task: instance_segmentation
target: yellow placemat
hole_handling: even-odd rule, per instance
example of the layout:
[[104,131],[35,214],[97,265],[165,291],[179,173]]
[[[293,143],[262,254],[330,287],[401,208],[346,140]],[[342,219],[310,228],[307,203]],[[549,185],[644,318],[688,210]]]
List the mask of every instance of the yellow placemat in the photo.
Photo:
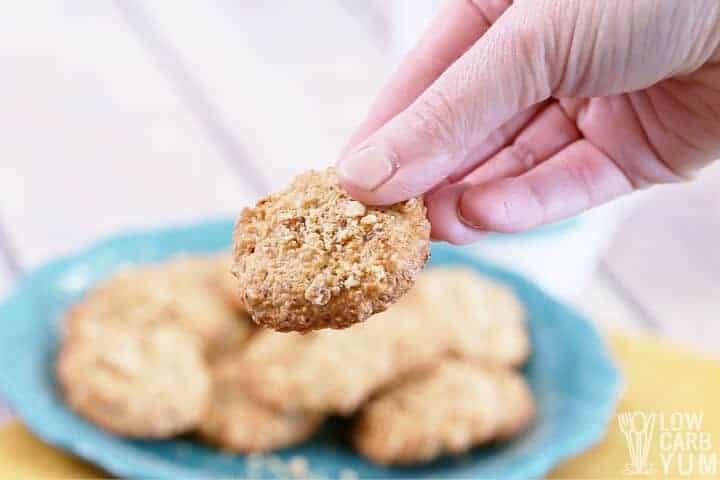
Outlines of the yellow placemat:
[[[625,378],[625,391],[617,407],[617,414],[625,416],[627,436],[622,432],[617,418],[613,419],[603,442],[562,465],[551,473],[550,478],[671,478],[720,478],[720,360],[703,356],[654,338],[612,335],[610,341]],[[642,455],[645,444],[648,448],[647,459],[643,461]],[[627,423],[635,427],[628,428]]]
[[[550,474],[549,478],[620,478],[637,472],[653,477],[711,478],[720,477],[720,361],[689,352],[678,347],[652,338],[612,335],[610,340],[625,377],[626,389],[618,407],[618,413],[623,416],[624,434],[617,419],[613,419],[603,442],[559,467]],[[0,428],[0,478],[24,479],[33,478],[104,478],[103,473],[86,463],[51,447],[37,439],[17,422]]]
[[26,479],[71,478],[107,478],[107,475],[98,470],[89,464],[75,457],[53,448],[34,437],[21,423],[13,422],[0,428],[0,478],[22,480]]

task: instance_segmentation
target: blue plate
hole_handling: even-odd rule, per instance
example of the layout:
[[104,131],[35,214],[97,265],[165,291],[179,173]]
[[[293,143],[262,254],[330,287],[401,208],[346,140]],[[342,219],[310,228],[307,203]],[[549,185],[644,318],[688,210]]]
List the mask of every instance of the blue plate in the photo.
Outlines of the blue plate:
[[[82,419],[66,407],[58,393],[52,374],[52,366],[58,343],[59,321],[64,310],[82,295],[86,289],[125,265],[159,261],[176,254],[214,252],[228,247],[232,222],[223,221],[182,228],[165,229],[116,237],[78,254],[51,263],[27,275],[19,284],[13,295],[0,307],[0,391],[11,407],[37,435],[52,444],[72,452],[119,476],[149,478],[246,477],[251,476],[272,477],[272,471],[256,470],[256,462],[242,456],[223,453],[195,442],[190,437],[161,441],[132,441],[108,434]],[[517,293],[529,313],[529,324],[534,353],[524,370],[537,402],[538,412],[536,421],[524,434],[510,442],[476,450],[460,457],[443,460],[418,468],[384,468],[373,465],[354,453],[342,437],[343,421],[331,421],[310,441],[298,447],[278,452],[277,456],[285,462],[296,455],[304,455],[314,475],[337,479],[343,469],[354,470],[360,478],[487,478],[520,479],[541,477],[559,462],[584,450],[602,438],[619,394],[621,379],[598,333],[581,315],[554,300],[526,279],[469,257],[446,245],[433,245],[431,265],[457,264],[471,267],[508,285]]]

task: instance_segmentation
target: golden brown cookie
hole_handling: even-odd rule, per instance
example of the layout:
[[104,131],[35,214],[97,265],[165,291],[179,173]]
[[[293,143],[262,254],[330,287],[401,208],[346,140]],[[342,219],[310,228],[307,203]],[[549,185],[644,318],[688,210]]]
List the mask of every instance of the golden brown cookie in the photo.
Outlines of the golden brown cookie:
[[227,357],[213,369],[213,392],[210,407],[198,430],[202,438],[211,443],[229,451],[248,453],[262,452],[285,447],[304,441],[318,429],[324,418],[322,415],[300,412],[280,413],[256,401],[245,392],[239,380],[239,373],[244,368],[237,358]]
[[374,391],[402,375],[432,363],[449,354],[486,361],[501,365],[517,365],[526,358],[529,348],[522,307],[509,290],[464,269],[428,269],[419,276],[416,287],[393,306],[363,323],[341,331],[326,330],[302,335],[261,331],[250,340],[244,353],[247,367],[244,372],[248,388],[257,397],[278,409],[289,410],[304,410],[349,414],[361,405]]
[[69,337],[63,344],[57,360],[56,369],[58,381],[69,405],[79,413],[106,430],[130,437],[163,438],[189,431],[199,424],[210,400],[210,375],[203,356],[202,346],[197,336],[178,326],[164,323],[155,323],[137,328],[129,325],[105,324],[85,333],[84,337]]
[[250,325],[221,295],[213,282],[218,270],[218,259],[214,257],[177,258],[166,263],[125,269],[92,290],[68,312],[65,328],[67,336],[83,336],[86,331],[92,332],[108,323],[116,323],[128,325],[141,325],[158,322],[176,323],[197,334],[208,344],[222,337],[230,330],[243,332],[246,337],[250,332]]
[[224,330],[214,337],[208,345],[207,352],[208,359],[212,364],[221,361],[225,356],[233,355],[242,349],[245,343],[256,328],[249,315],[243,308],[237,284],[237,280],[230,272],[232,262],[230,254],[223,254],[198,260],[206,264],[209,284],[236,312],[236,318],[234,322],[228,322]]
[[472,270],[462,267],[437,267],[427,269],[418,279],[414,292],[426,306],[426,313],[436,319],[444,326],[446,334],[451,337],[452,353],[464,357],[485,359],[495,364],[514,366],[523,365],[530,353],[531,347],[526,325],[526,313],[520,301],[508,287],[480,275]]
[[504,368],[496,371],[496,377],[500,383],[503,391],[506,417],[503,421],[500,429],[496,434],[496,440],[506,440],[513,437],[526,428],[535,416],[536,412],[535,402],[529,387],[523,376],[511,369]]
[[[427,371],[413,375],[382,392],[365,406],[358,419],[353,432],[353,440],[356,448],[364,455],[378,464],[399,464],[406,465],[426,462],[445,454],[459,454],[475,446],[486,443],[498,437],[501,433],[508,434],[511,426],[514,432],[525,426],[530,419],[525,410],[518,410],[519,404],[506,401],[509,396],[505,384],[499,380],[494,368],[459,360],[448,359]],[[519,375],[508,369],[502,374],[511,377],[513,382],[523,382]]]
[[374,313],[383,311],[409,290],[428,258],[430,229],[422,199],[413,199],[387,207],[368,207],[354,200],[339,187],[335,171],[330,168],[321,172],[311,171],[297,177],[287,189],[260,199],[254,207],[244,209],[237,222],[234,235],[234,274],[240,281],[244,303],[254,320],[259,324],[280,331],[305,331],[326,328],[343,328],[364,320]]
[[237,279],[232,275],[231,270],[233,264],[233,260],[231,254],[222,254],[208,259],[210,285],[214,287],[228,303],[238,310],[242,314],[243,318],[249,319],[243,303]]
[[349,414],[359,407],[375,389],[418,365],[433,361],[444,348],[442,343],[432,339],[432,331],[422,328],[422,320],[416,304],[403,300],[367,321],[345,330],[324,330],[305,334],[276,332],[262,329],[248,342],[243,354],[245,366],[243,376],[246,387],[256,397],[280,410]]

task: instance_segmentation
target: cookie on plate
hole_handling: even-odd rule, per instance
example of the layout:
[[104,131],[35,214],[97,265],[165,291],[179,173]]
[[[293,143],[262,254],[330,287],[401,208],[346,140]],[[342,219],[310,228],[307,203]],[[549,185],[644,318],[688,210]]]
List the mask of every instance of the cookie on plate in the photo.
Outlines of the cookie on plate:
[[242,349],[244,345],[256,328],[249,315],[245,310],[237,286],[237,280],[230,272],[232,261],[230,254],[223,254],[212,257],[208,257],[204,261],[206,265],[209,284],[222,299],[235,310],[235,322],[226,322],[226,327],[208,343],[207,355],[210,362],[214,364],[220,361],[227,356],[232,356]]
[[246,393],[239,379],[239,373],[244,368],[237,358],[226,357],[213,370],[213,392],[210,406],[199,428],[201,438],[226,450],[243,453],[258,453],[285,447],[302,442],[317,430],[324,419],[323,415],[301,412],[281,413],[256,401]]
[[139,267],[132,267],[119,272],[93,289],[77,304],[69,310],[65,324],[66,336],[81,336],[103,328],[106,323],[114,323],[137,326],[157,322],[178,324],[197,334],[208,344],[222,337],[229,330],[242,330],[246,337],[250,332],[250,323],[230,305],[217,289],[214,282],[218,269],[218,259],[213,257],[190,257],[174,259],[165,263]]
[[529,387],[523,376],[514,370],[505,368],[495,370],[496,377],[501,386],[504,396],[506,416],[501,423],[501,427],[496,433],[495,440],[506,440],[515,436],[529,425],[535,416],[536,412],[535,402]]
[[[489,442],[501,436],[516,432],[525,427],[532,417],[532,409],[522,402],[531,399],[529,395],[520,399],[515,398],[525,381],[510,368],[498,373],[496,368],[459,360],[448,359],[434,367],[411,376],[382,392],[362,409],[353,432],[353,441],[356,448],[375,463],[386,464],[408,465],[427,462],[445,454],[459,454],[475,446]],[[512,379],[500,381],[500,376]]]
[[85,333],[84,337],[69,337],[63,342],[56,364],[56,375],[62,391],[69,405],[76,411],[104,429],[124,436],[144,438],[163,438],[190,431],[199,424],[209,403],[211,386],[209,371],[205,362],[202,345],[197,336],[176,325],[164,323],[155,323],[139,327],[109,323]]
[[287,189],[260,199],[254,207],[246,208],[241,212],[234,231],[234,273],[241,285],[244,304],[257,324],[281,331],[306,331],[324,328],[345,328],[387,308],[408,291],[428,259],[430,227],[422,199],[413,199],[387,207],[369,207],[352,199],[339,185],[334,169],[330,168],[323,171],[311,171],[297,177]]
[[421,312],[415,302],[408,302],[406,298],[365,322],[344,330],[326,330],[307,333],[280,333],[269,330],[261,330],[251,338],[242,354],[244,361],[243,377],[247,389],[256,397],[275,408],[285,411],[309,411],[347,415],[354,411],[379,387],[416,366],[433,361],[444,349],[444,343],[433,338],[432,331],[423,327]]
[[233,261],[231,254],[222,254],[208,259],[208,265],[209,269],[208,276],[211,286],[213,286],[227,302],[239,311],[243,317],[247,316],[238,284],[238,282],[231,272]]
[[426,314],[440,324],[448,336],[452,351],[457,356],[486,360],[494,364],[513,366],[523,365],[530,353],[531,346],[526,324],[526,313],[524,307],[514,293],[508,287],[481,275],[467,267],[445,267],[428,268],[419,277],[413,293],[425,304]]

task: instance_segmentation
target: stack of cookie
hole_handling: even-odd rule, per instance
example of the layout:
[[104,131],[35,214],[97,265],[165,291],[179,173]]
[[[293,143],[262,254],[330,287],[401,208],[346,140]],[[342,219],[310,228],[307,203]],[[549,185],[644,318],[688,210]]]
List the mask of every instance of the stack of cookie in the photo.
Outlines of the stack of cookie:
[[358,451],[379,464],[414,464],[428,461],[444,454],[455,454],[488,442],[510,438],[527,426],[534,416],[534,402],[524,379],[515,369],[524,363],[530,351],[523,308],[511,291],[464,268],[434,268],[419,274],[414,288],[396,304],[362,323],[345,330],[324,330],[303,334],[259,330],[237,357],[237,372],[246,391],[254,398],[278,411],[296,415],[329,415],[356,416],[351,438]]
[[248,318],[237,307],[236,293],[227,284],[233,280],[228,272],[228,257],[176,259],[165,264],[126,269],[95,288],[68,311],[63,325],[64,333],[56,367],[57,378],[67,401],[78,412],[105,429],[126,436],[146,438],[161,438],[183,433],[197,428],[203,420],[212,396],[210,361],[228,351],[235,351],[249,336],[252,328]]
[[163,438],[196,431],[199,439],[224,449],[243,453],[269,451],[304,441],[315,432],[329,415],[357,416],[350,436],[358,451],[379,464],[414,464],[511,436],[525,427],[534,414],[533,402],[524,380],[514,369],[524,362],[530,350],[522,307],[510,291],[470,271],[456,268],[429,269],[419,275],[415,286],[396,305],[346,330],[321,330],[304,334],[255,329],[240,304],[230,269],[229,257],[175,259],[164,264],[128,269],[99,285],[68,311],[56,371],[63,394],[71,407],[98,426],[120,435],[141,438]]

